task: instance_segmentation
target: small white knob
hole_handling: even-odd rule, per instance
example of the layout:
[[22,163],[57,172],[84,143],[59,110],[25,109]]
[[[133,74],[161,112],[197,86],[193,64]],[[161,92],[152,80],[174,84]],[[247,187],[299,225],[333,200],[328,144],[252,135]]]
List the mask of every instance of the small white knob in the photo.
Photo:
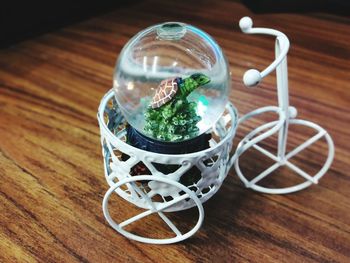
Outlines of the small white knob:
[[255,69],[251,69],[247,71],[246,71],[243,77],[243,81],[246,86],[248,87],[252,87],[258,85],[261,80],[261,76],[259,71]]
[[295,119],[298,113],[296,108],[291,106],[289,108],[289,117],[293,119],[294,117]]
[[239,25],[242,31],[245,32],[251,28],[252,28],[253,24],[253,22],[251,18],[247,16],[242,18],[241,18],[239,22]]

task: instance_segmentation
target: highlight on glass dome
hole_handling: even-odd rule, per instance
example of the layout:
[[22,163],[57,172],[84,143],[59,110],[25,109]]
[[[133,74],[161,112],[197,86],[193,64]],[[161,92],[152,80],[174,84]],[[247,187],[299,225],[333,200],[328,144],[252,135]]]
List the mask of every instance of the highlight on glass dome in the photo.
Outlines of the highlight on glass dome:
[[230,75],[227,61],[221,49],[212,37],[203,31],[193,26],[177,22],[169,22],[149,27],[135,35],[124,47],[118,59],[114,74],[114,91],[116,100],[120,109],[128,124],[127,131],[127,142],[135,147],[155,152],[172,154],[194,152],[209,148],[210,133],[207,133],[221,116],[227,103],[230,85]]

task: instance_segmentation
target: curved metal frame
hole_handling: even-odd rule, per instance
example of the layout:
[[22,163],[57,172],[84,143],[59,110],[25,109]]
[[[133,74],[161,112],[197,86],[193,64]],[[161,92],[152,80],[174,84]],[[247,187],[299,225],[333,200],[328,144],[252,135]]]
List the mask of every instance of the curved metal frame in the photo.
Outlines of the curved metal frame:
[[[275,50],[275,59],[267,68],[260,72],[255,69],[248,70],[245,74],[245,80],[249,80],[249,84],[259,82],[269,74],[276,70],[278,100],[280,115],[278,130],[278,134],[277,157],[256,144],[274,133],[271,132],[263,137],[261,136],[253,137],[257,134],[267,128],[274,126],[278,122],[272,122],[262,125],[251,132],[240,142],[237,148],[236,153],[231,159],[230,164],[234,164],[237,175],[242,180],[246,187],[251,188],[256,191],[272,194],[286,194],[301,190],[313,184],[317,184],[319,179],[324,175],[329,168],[334,158],[334,144],[332,139],[328,133],[320,126],[309,121],[296,119],[297,111],[294,107],[289,106],[288,78],[287,61],[287,55],[290,45],[289,41],[286,35],[279,31],[266,28],[253,28],[253,22],[249,17],[245,17],[240,20],[240,27],[243,32],[247,34],[264,34],[276,37]],[[321,169],[313,176],[308,174],[300,168],[290,162],[289,159],[322,138],[325,137],[328,147],[328,157]],[[244,176],[239,166],[239,156],[246,151],[249,147],[252,147],[275,161],[275,163],[250,181]],[[294,186],[281,188],[268,188],[257,185],[258,182],[269,175],[281,166],[286,166],[305,179],[306,181],[300,184]],[[314,136],[310,138],[290,152],[286,153],[289,124],[307,126],[319,132]],[[245,115],[239,120],[239,124],[253,117],[262,113],[261,108]]]
[[[275,59],[267,68],[260,72],[255,69],[248,70],[244,75],[244,83],[248,86],[254,86],[276,69],[277,81],[278,106],[268,106],[254,110],[243,116],[238,120],[237,113],[232,105],[228,104],[227,108],[229,113],[221,118],[213,128],[213,132],[219,135],[221,142],[213,142],[212,148],[199,152],[182,155],[165,155],[147,152],[135,148],[120,140],[124,136],[123,131],[115,135],[111,132],[104,120],[104,113],[108,111],[107,105],[112,96],[112,91],[106,94],[99,107],[98,118],[101,130],[101,141],[105,164],[105,171],[106,179],[110,187],[103,200],[103,212],[108,222],[116,231],[129,238],[137,241],[154,244],[168,244],[178,242],[190,237],[199,229],[203,221],[204,213],[202,203],[209,199],[218,190],[230,169],[234,165],[237,174],[245,186],[259,192],[274,194],[284,194],[298,191],[317,183],[320,178],[327,172],[334,158],[334,144],[330,135],[320,126],[310,121],[295,119],[298,110],[289,106],[287,55],[290,44],[286,35],[276,30],[265,28],[253,28],[253,22],[249,17],[245,17],[240,20],[241,30],[247,34],[263,34],[276,36],[275,53]],[[198,191],[194,192],[187,187],[178,182],[181,174],[189,169],[190,165],[200,167],[202,172],[210,169],[203,166],[203,160],[222,151],[224,153],[220,158],[220,170],[210,172],[218,181],[217,186],[206,198],[198,197]],[[288,160],[323,137],[328,145],[328,157],[319,172],[311,176]],[[138,236],[122,229],[127,225],[153,213],[157,213],[176,235],[172,238],[162,239],[155,239]],[[239,165],[239,158],[245,151],[252,147],[276,162],[250,181],[243,174]],[[269,188],[260,186],[256,184],[281,166],[286,166],[305,179],[305,182],[290,187],[278,188]],[[118,224],[111,217],[108,210],[108,201],[112,193],[116,193],[128,201],[147,210]],[[229,154],[237,126],[247,120],[268,112],[277,114],[278,119],[260,126],[251,131],[239,143],[233,156],[229,158]],[[198,207],[199,215],[197,223],[189,232],[182,234],[170,220],[162,212],[183,210],[194,206]],[[183,169],[167,176],[156,172],[151,175],[146,175],[131,177],[129,173],[130,166],[134,165],[141,160],[152,168],[151,161],[157,160],[165,164],[181,164]],[[151,196],[137,186],[135,182],[144,180],[157,182],[168,190],[174,187],[181,190],[184,194],[175,196],[172,201],[161,203],[152,201]],[[286,150],[289,125],[299,125],[311,128],[317,131],[317,134],[310,138],[287,154]],[[277,156],[258,145],[258,143],[278,132]],[[112,154],[108,157],[107,152],[113,153],[113,147],[117,149],[122,147],[124,152],[132,156],[139,156],[123,164]],[[132,192],[131,196],[138,196],[134,199],[124,195],[124,191],[119,188],[123,185]],[[111,157],[115,171],[109,171],[109,165],[108,161]],[[191,200],[191,204],[183,205],[184,199]],[[182,203],[175,209],[171,209],[177,203]],[[226,129],[227,124],[231,122],[231,128]],[[117,178],[118,182],[113,181]],[[106,144],[105,141],[111,142]]]

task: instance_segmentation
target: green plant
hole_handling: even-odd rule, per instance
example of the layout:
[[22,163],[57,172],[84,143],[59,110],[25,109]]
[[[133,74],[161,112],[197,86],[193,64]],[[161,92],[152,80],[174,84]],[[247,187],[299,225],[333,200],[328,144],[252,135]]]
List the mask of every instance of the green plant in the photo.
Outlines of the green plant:
[[196,125],[201,119],[201,117],[197,115],[196,111],[197,103],[195,102],[190,102],[185,98],[178,98],[180,97],[174,99],[170,102],[166,104],[159,108],[153,109],[150,107],[146,110],[145,117],[146,122],[144,130],[147,134],[154,138],[161,140],[173,142],[185,140],[192,138],[198,135],[199,130]]

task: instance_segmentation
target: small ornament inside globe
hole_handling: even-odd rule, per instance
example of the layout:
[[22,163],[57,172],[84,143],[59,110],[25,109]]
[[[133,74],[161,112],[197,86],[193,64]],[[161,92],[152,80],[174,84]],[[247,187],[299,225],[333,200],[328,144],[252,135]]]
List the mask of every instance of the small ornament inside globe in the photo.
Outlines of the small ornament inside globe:
[[169,22],[152,26],[138,33],[125,45],[117,61],[114,76],[114,90],[117,103],[128,124],[127,133],[127,142],[136,147],[147,150],[162,153],[185,153],[198,151],[209,147],[210,130],[223,113],[227,102],[230,85],[230,75],[227,61],[221,49],[214,39],[203,31],[193,26],[176,22]]

